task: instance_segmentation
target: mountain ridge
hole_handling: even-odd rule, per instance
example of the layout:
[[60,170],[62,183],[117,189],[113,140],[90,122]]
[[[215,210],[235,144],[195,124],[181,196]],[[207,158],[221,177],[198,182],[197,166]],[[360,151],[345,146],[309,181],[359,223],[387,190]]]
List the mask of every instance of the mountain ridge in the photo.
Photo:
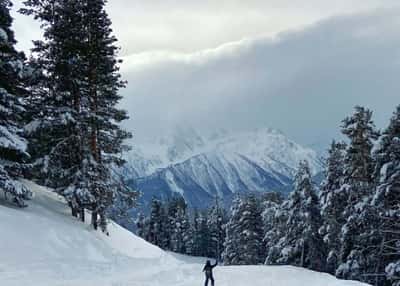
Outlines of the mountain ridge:
[[125,170],[125,176],[137,182],[133,186],[143,193],[142,201],[146,204],[155,196],[165,200],[176,195],[183,196],[190,206],[198,208],[207,207],[211,201],[218,197],[222,199],[228,207],[233,197],[237,194],[249,192],[258,192],[279,191],[286,194],[289,190],[298,165],[301,160],[308,160],[313,174],[317,174],[321,169],[317,153],[311,149],[302,146],[289,139],[280,131],[268,128],[251,131],[233,132],[221,131],[206,139],[198,134],[193,129],[185,130],[181,129],[169,139],[153,140],[159,144],[153,142],[150,146],[139,146],[128,157],[128,165]]

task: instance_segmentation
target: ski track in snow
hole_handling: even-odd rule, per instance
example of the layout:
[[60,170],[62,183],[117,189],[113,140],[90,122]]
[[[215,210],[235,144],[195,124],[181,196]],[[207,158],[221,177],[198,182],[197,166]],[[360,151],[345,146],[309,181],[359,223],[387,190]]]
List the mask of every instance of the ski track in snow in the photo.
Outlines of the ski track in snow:
[[[148,243],[113,223],[109,227],[110,237],[93,230],[88,224],[84,224],[71,217],[64,201],[51,191],[27,181],[23,181],[36,195],[27,208],[19,209],[0,205],[0,286],[7,286],[122,286],[187,286],[204,285],[204,277],[201,270],[205,259],[184,256],[164,251]],[[340,281],[329,275],[288,266],[220,266],[215,269],[216,286],[302,286],[337,286],[366,285],[361,283],[350,281]]]

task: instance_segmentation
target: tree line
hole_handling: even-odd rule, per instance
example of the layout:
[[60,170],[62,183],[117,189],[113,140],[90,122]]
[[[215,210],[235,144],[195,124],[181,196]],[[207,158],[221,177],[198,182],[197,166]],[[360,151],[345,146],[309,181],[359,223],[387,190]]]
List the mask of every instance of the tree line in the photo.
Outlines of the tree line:
[[357,280],[376,285],[400,286],[400,106],[396,108],[388,127],[381,132],[376,129],[372,119],[372,111],[363,107],[357,106],[354,113],[342,121],[341,131],[347,140],[332,142],[325,163],[323,182],[318,187],[314,182],[308,163],[304,161],[300,163],[294,181],[292,192],[285,199],[278,193],[241,195],[234,199],[229,213],[225,213],[217,204],[209,210],[201,213],[196,212],[191,220],[183,199],[180,199],[178,211],[176,202],[163,203],[157,200],[153,200],[150,217],[140,217],[139,232],[142,237],[162,248],[183,253],[217,258],[223,260],[226,265],[277,264],[292,265],[333,274],[339,278]]
[[23,176],[52,188],[66,199],[73,215],[85,221],[85,209],[91,210],[91,223],[96,230],[99,225],[106,232],[107,217],[119,214],[113,207],[117,201],[132,204],[136,194],[125,188],[124,184],[112,174],[112,169],[122,165],[121,152],[129,150],[123,141],[131,137],[130,133],[120,128],[119,123],[128,118],[127,112],[116,107],[122,97],[117,92],[127,84],[120,78],[117,39],[113,36],[110,20],[105,10],[106,0],[28,0],[23,2],[24,6],[19,12],[32,17],[40,23],[43,34],[42,40],[36,40],[29,59],[15,48],[16,41],[12,29],[11,0],[0,0],[0,188],[4,193],[5,197],[19,206],[24,207],[33,193],[17,180]]
[[227,217],[226,211],[220,207],[218,198],[210,209],[202,211],[195,210],[190,211],[185,201],[182,197],[174,197],[168,201],[164,202],[156,198],[152,198],[150,213],[147,217],[140,213],[137,222],[137,234],[149,242],[162,248],[162,249],[184,254],[196,256],[212,257],[216,259],[221,260],[225,235],[224,227]]

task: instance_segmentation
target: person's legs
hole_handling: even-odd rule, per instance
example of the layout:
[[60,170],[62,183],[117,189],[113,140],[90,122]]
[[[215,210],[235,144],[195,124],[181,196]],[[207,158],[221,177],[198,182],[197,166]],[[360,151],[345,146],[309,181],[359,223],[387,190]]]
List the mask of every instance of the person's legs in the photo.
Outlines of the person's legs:
[[205,286],[208,286],[209,277],[207,275],[206,277]]
[[211,285],[214,286],[214,280],[213,276],[210,277],[211,283]]

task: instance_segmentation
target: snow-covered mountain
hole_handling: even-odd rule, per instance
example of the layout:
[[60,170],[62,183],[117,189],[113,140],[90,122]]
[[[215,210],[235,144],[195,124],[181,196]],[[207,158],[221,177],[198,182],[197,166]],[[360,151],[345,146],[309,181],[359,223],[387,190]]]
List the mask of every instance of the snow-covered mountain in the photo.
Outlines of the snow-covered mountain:
[[282,132],[272,129],[260,129],[248,132],[228,132],[223,130],[214,133],[210,136],[201,136],[192,129],[179,128],[176,132],[163,139],[157,140],[136,146],[128,157],[128,164],[125,171],[125,176],[134,180],[136,186],[143,194],[143,202],[149,202],[153,196],[167,198],[177,194],[182,195],[191,206],[202,208],[206,206],[218,195],[228,206],[235,193],[255,191],[255,192],[276,191],[287,192],[290,188],[297,166],[301,160],[307,160],[310,164],[312,171],[316,174],[320,169],[317,153],[311,149],[303,147],[289,139]]
[[[1,258],[0,263],[0,285],[5,286],[110,286],[114,285],[127,286],[184,286],[201,285],[204,281],[202,270],[204,259],[178,255],[164,251],[138,237],[112,222],[109,226],[109,236],[98,231],[94,231],[90,225],[82,223],[70,215],[70,211],[64,200],[50,190],[28,182],[23,182],[35,194],[27,209],[17,209],[8,205],[0,199],[0,218],[1,224],[0,247]],[[222,286],[239,286],[248,285],[248,280],[251,276],[251,285],[256,286],[274,285],[279,286],[296,286],[300,285],[315,286],[358,286],[367,285],[358,282],[338,280],[329,274],[319,273],[300,268],[285,266],[218,266],[215,270],[216,284]]]
[[160,168],[163,168],[175,163],[181,162],[199,153],[203,152],[207,145],[205,140],[191,128],[185,128],[180,126],[155,139],[154,138],[146,140],[139,144],[132,142],[133,150],[126,156],[128,161],[126,175],[135,178],[148,176]]

